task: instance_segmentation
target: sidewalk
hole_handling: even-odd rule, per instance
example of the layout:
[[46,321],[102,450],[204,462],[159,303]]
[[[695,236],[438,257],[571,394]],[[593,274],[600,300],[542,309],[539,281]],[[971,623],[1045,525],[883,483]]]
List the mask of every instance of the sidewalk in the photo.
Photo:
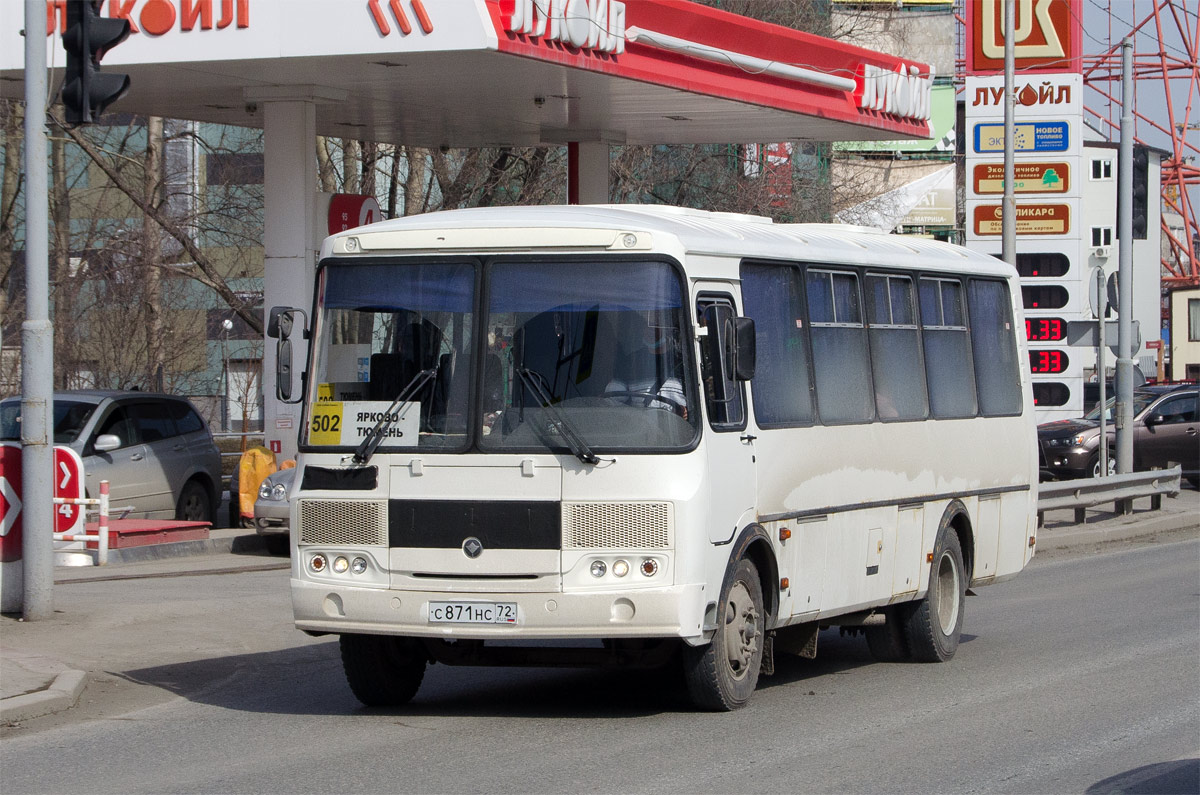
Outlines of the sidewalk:
[[[60,567],[55,569],[55,585],[110,580],[276,570],[288,569],[289,559],[268,555],[263,539],[242,529],[212,530],[209,539],[111,551],[108,566]],[[1135,500],[1135,512],[1127,517],[1097,509],[1089,510],[1086,524],[1076,525],[1072,509],[1048,512],[1039,535],[1038,555],[1052,557],[1063,552],[1136,540],[1171,540],[1200,536],[1200,493],[1187,489],[1174,499],[1164,499],[1161,511],[1150,511],[1148,498]],[[10,630],[0,642],[0,723],[13,723],[68,709],[75,705],[88,682],[87,666],[73,659],[52,659],[21,647]],[[6,615],[2,622],[19,620]]]

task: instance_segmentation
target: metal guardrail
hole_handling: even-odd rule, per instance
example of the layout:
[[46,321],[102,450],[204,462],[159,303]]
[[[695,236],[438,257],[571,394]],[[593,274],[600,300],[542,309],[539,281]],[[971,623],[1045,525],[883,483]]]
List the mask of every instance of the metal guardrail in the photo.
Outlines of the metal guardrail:
[[1128,514],[1132,512],[1132,500],[1141,497],[1151,497],[1153,511],[1160,509],[1162,496],[1177,496],[1180,491],[1181,468],[1177,466],[1171,469],[1130,473],[1098,478],[1088,478],[1039,484],[1038,521],[1040,527],[1045,511],[1066,508],[1075,508],[1075,522],[1082,524],[1085,520],[1086,508],[1112,502],[1117,513]]

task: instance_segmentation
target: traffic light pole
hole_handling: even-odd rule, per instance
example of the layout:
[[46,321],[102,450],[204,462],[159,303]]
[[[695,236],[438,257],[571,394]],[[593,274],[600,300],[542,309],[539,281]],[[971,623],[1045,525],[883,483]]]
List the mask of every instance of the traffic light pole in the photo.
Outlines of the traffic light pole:
[[46,114],[47,80],[46,57],[46,0],[25,0],[25,71],[24,166],[26,217],[25,222],[26,316],[22,326],[22,398],[21,402],[23,567],[23,619],[47,619],[53,615],[53,441],[51,437],[53,385],[53,329],[49,319],[48,186]]
[[1015,130],[1014,117],[1016,96],[1013,90],[1015,67],[1014,33],[1015,29],[1015,2],[1005,2],[1004,7],[1004,123],[1003,185],[1001,229],[1002,235],[1002,260],[1015,267],[1016,263],[1016,211],[1015,188]]
[[1122,82],[1119,157],[1119,189],[1122,198],[1118,220],[1119,263],[1118,278],[1118,355],[1116,365],[1116,397],[1115,404],[1117,472],[1122,474],[1133,472],[1133,410],[1132,310],[1133,190],[1133,112],[1134,94],[1132,74],[1133,44],[1127,37],[1122,43]]

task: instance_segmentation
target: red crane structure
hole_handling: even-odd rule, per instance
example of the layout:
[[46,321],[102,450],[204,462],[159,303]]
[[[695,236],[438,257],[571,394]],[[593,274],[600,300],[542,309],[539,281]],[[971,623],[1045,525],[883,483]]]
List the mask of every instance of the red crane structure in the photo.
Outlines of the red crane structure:
[[[1200,226],[1196,223],[1200,189],[1200,145],[1200,123],[1195,121],[1200,111],[1200,0],[1105,0],[1104,9],[1108,15],[1107,35],[1102,52],[1084,56],[1085,111],[1100,122],[1101,130],[1114,138],[1119,132],[1119,119],[1123,109],[1118,95],[1121,77],[1121,42],[1128,37],[1134,42],[1133,64],[1135,85],[1160,84],[1166,113],[1155,99],[1152,110],[1139,108],[1136,89],[1133,109],[1136,142],[1168,150],[1161,167],[1162,235],[1167,244],[1162,260],[1164,288],[1200,285]],[[1167,211],[1182,219],[1182,227],[1168,225]],[[1115,10],[1138,21],[1131,27],[1114,15]],[[1085,27],[1085,37],[1090,45],[1100,41]],[[1087,100],[1096,99],[1106,105],[1102,113]]]

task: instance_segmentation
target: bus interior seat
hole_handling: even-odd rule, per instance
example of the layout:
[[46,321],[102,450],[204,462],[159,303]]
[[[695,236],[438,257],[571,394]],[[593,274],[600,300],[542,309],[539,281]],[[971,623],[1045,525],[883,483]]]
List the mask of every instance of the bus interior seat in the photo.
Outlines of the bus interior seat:
[[467,424],[467,405],[468,391],[465,384],[454,382],[458,364],[458,352],[453,352],[440,355],[438,373],[434,386],[429,408],[423,411],[423,419],[436,433],[465,434]]
[[433,366],[441,346],[442,332],[434,324],[427,320],[407,325],[396,341],[396,352],[373,353],[370,358],[370,379],[368,383],[368,398],[372,400],[394,400],[403,388],[407,386],[420,371]]

